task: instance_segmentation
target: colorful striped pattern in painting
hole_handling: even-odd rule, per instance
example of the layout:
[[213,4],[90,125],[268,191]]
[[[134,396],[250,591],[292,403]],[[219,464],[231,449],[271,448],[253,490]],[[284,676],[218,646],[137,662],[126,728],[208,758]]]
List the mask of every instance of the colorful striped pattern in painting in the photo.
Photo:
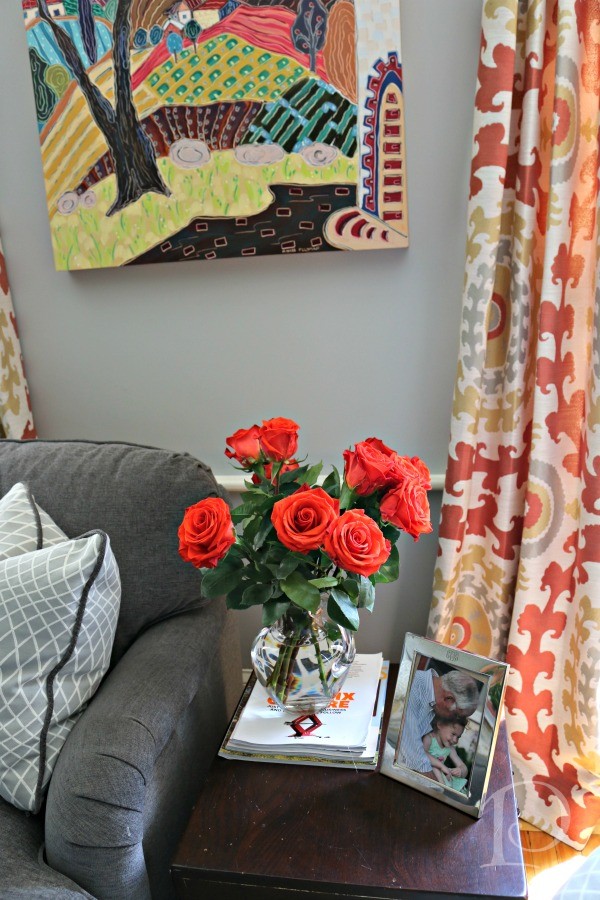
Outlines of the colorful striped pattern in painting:
[[280,144],[287,152],[297,152],[309,143],[322,142],[336,146],[345,156],[353,156],[356,151],[357,139],[356,106],[340,95],[332,86],[313,78],[299,80],[280,100],[266,105],[249,128],[249,141],[256,143],[268,142]]

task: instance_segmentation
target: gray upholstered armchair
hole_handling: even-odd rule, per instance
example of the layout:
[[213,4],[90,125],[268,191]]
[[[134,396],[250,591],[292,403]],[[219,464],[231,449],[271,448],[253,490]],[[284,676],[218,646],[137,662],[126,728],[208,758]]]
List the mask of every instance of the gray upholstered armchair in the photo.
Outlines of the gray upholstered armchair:
[[178,558],[176,531],[186,506],[221,491],[208,468],[188,455],[125,444],[72,441],[4,441],[0,441],[0,497],[18,481],[28,482],[38,503],[71,538],[97,527],[108,533],[121,572],[122,600],[110,671],[64,744],[51,779],[45,808],[38,816],[28,815],[0,800],[0,900],[91,897],[124,900],[173,897],[168,867],[204,774],[218,747],[241,687],[241,665],[235,628],[221,601],[206,602],[201,595],[199,573]]

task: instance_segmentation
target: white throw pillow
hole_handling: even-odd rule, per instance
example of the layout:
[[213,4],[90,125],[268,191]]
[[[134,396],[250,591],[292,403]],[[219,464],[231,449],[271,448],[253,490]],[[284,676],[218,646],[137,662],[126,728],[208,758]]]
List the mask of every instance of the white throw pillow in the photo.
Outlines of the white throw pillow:
[[36,503],[28,486],[22,483],[16,483],[0,501],[0,560],[68,540],[67,536]]
[[106,534],[96,530],[76,539],[0,559],[0,796],[20,809],[38,812],[57,757],[70,731],[108,669],[120,605],[120,582],[118,568]]

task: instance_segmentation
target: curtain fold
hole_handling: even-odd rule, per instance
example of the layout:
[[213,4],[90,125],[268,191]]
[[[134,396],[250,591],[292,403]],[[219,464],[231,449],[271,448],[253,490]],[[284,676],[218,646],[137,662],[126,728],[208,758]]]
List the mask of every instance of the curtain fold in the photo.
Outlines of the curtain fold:
[[599,676],[600,672],[600,386],[599,314],[600,298],[599,191],[600,3],[596,0],[485,0],[476,100],[461,338],[429,632],[433,638],[485,655],[506,659],[511,666],[505,709],[521,817],[578,849],[582,848],[600,818]]
[[7,272],[5,259],[0,238],[0,437],[23,439],[36,437],[28,389]]

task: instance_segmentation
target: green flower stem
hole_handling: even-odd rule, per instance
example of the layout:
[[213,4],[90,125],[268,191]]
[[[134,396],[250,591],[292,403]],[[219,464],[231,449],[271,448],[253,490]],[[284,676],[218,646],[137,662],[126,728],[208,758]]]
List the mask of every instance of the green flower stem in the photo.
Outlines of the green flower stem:
[[298,649],[297,641],[302,629],[297,627],[294,631],[293,636],[296,640],[291,641],[285,645],[284,650],[280,653],[274,670],[269,680],[270,685],[272,686],[277,697],[283,702],[285,702],[291,683],[291,674]]
[[293,668],[293,663],[297,654],[297,644],[286,644],[285,651],[281,654],[282,662],[275,685],[275,694],[281,701],[283,705],[285,703],[291,686],[291,672]]
[[326,687],[326,676],[321,652],[317,637],[313,630],[312,637],[312,642],[315,649],[317,661],[318,662],[320,679],[323,686]]
[[269,678],[268,683],[271,686],[276,685],[278,681],[285,653],[286,651],[279,653],[276,664]]
[[283,703],[285,702],[290,691],[293,685],[293,674],[294,666],[299,650],[299,644],[297,643],[292,646],[287,671],[287,676],[284,683]]
[[[293,626],[293,630],[289,637],[289,641],[282,647],[268,682],[278,700],[284,706],[294,683],[294,666],[301,646],[300,641],[302,636],[306,629],[305,625],[295,622]],[[326,689],[327,681],[324,663],[317,635],[313,626],[311,624],[311,642],[314,648],[321,683]]]

